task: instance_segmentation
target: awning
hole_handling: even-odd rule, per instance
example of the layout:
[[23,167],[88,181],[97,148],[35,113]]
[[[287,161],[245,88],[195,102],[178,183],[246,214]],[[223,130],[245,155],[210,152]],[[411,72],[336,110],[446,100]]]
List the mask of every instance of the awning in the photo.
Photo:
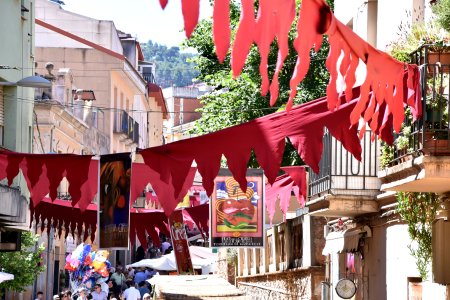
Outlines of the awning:
[[322,252],[323,255],[328,255],[332,253],[353,252],[358,250],[359,241],[361,237],[371,237],[371,229],[367,226],[361,226],[363,227],[358,227],[336,232],[330,232],[326,237],[326,243],[324,248]]
[[5,281],[14,280],[14,275],[12,274],[7,273],[3,272],[0,272],[0,283],[1,283]]

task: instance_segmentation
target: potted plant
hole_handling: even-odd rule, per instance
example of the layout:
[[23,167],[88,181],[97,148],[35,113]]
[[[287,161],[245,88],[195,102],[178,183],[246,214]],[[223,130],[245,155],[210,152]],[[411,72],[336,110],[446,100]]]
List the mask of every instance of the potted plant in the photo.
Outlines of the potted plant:
[[402,162],[406,160],[408,160],[408,158],[407,154],[410,153],[413,149],[408,146],[410,146],[411,134],[411,127],[409,126],[403,126],[401,134],[398,136],[395,142],[396,147],[398,155],[398,156]]
[[385,168],[389,167],[391,163],[394,159],[394,147],[392,146],[390,146],[385,143],[383,143],[381,147],[380,162],[380,166],[381,168]]
[[412,61],[418,64],[436,64],[438,61],[441,64],[450,64],[450,35],[448,31],[442,28],[440,24],[436,22],[432,22],[428,23],[417,23],[413,25],[405,25],[401,24],[399,28],[400,29],[399,38],[388,46],[388,52],[395,58],[401,61],[408,62]]

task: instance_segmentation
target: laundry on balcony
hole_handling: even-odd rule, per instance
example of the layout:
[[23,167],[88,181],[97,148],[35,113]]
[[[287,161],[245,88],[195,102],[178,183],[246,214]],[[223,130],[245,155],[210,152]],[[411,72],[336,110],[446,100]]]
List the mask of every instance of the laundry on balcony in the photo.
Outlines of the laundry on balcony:
[[322,252],[323,255],[328,255],[334,253],[357,252],[359,248],[360,238],[371,237],[371,229],[367,226],[363,226],[361,227],[352,228],[341,231],[331,232],[326,236],[326,241],[325,246]]

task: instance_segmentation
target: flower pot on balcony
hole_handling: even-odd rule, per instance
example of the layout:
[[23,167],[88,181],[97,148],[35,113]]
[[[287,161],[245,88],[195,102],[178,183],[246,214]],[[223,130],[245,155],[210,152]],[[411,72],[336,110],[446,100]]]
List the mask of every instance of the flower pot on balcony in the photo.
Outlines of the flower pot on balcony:
[[422,148],[425,153],[434,154],[438,154],[443,153],[450,152],[449,142],[448,138],[439,137],[439,134],[433,131],[426,131],[425,133],[425,137],[423,145],[422,146],[422,141],[421,144]]
[[443,116],[444,112],[445,111],[441,110],[427,109],[426,113],[427,121],[430,122],[440,122],[443,120]]
[[432,52],[428,52],[428,64],[435,64],[439,63],[442,65],[450,65],[450,52],[446,52],[449,50],[442,50],[444,51]]

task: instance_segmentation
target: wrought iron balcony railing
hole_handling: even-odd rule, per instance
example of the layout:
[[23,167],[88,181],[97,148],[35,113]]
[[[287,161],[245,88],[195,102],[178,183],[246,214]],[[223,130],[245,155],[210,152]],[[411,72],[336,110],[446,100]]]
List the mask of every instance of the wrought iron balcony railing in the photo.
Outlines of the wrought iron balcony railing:
[[377,173],[378,165],[377,158],[379,150],[378,141],[371,142],[371,131],[367,131],[364,135],[361,141],[362,151],[362,158],[361,162],[356,159],[344,148],[340,142],[333,138],[329,132],[324,135],[323,140],[324,145],[319,174],[314,173],[311,169],[309,173],[309,201],[324,194],[357,195],[372,195],[379,190],[379,181],[377,177]]
[[[450,48],[446,49],[438,48],[434,45],[424,45],[411,55],[412,62],[421,65],[422,114],[421,118],[413,123],[411,115],[407,113],[405,119],[402,132],[395,135],[395,139],[394,146],[390,149],[392,157],[387,166],[395,165],[409,159],[411,156],[426,155],[450,155],[450,145],[449,140],[450,134],[449,119],[450,105],[449,107],[450,98],[449,94],[450,78],[450,52]],[[436,51],[439,49],[443,51]]]
[[130,142],[134,143],[139,144],[139,123],[134,120],[131,116],[129,116],[127,112],[122,110],[123,111],[115,112],[114,119],[114,133],[121,134],[124,138]]

